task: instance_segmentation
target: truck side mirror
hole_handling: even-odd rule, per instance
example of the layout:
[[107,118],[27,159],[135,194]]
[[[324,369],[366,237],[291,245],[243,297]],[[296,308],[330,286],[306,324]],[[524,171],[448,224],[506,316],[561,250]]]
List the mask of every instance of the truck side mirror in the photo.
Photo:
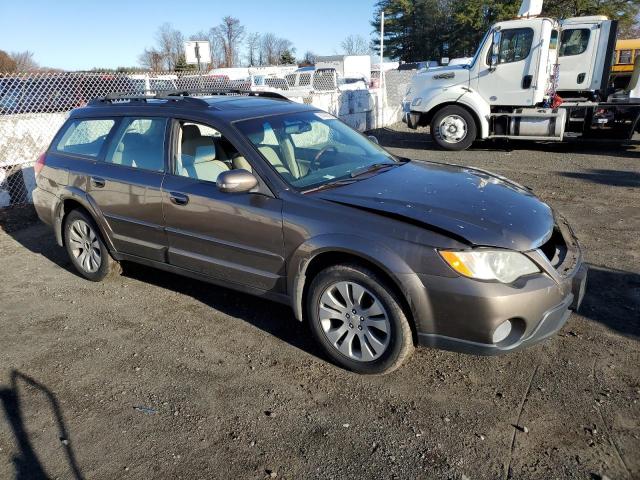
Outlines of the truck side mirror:
[[489,65],[491,70],[494,70],[497,66],[499,62],[500,47],[501,39],[501,30],[494,30],[492,37],[492,43],[491,48]]

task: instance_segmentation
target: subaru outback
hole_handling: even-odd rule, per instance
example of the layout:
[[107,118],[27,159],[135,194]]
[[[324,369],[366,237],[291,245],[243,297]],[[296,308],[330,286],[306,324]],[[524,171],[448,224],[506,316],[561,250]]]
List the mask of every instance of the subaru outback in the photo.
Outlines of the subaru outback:
[[73,266],[88,280],[101,281],[123,261],[136,262],[288,304],[297,320],[308,322],[313,336],[331,361],[358,373],[386,373],[398,367],[419,344],[474,354],[495,354],[513,351],[539,342],[558,331],[582,300],[587,275],[576,237],[565,220],[523,186],[483,170],[398,158],[328,113],[267,92],[241,95],[224,92],[206,96],[184,92],[170,95],[97,99],[72,112],[36,165],[37,187],[32,195],[39,217],[53,228],[58,245],[65,247]]

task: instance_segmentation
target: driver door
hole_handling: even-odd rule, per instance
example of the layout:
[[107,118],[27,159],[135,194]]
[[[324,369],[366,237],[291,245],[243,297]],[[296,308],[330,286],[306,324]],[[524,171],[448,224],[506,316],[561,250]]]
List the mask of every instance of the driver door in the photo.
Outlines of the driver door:
[[508,105],[512,106],[527,105],[533,105],[535,93],[533,86],[537,64],[536,60],[539,48],[535,46],[539,43],[537,29],[527,26],[527,22],[518,22],[523,25],[516,28],[505,28],[500,31],[499,48],[497,54],[497,64],[491,66],[492,47],[488,48],[486,52],[478,58],[479,66],[476,88],[482,96],[489,101],[490,105]]
[[261,191],[242,193],[223,193],[216,186],[216,179],[221,172],[237,168],[253,170],[251,163],[220,131],[210,125],[184,119],[174,119],[173,124],[171,166],[163,184],[162,195],[166,229],[169,244],[168,259],[171,265],[212,277],[222,281],[275,293],[285,293],[285,269],[282,221],[282,201],[271,194],[260,179]]

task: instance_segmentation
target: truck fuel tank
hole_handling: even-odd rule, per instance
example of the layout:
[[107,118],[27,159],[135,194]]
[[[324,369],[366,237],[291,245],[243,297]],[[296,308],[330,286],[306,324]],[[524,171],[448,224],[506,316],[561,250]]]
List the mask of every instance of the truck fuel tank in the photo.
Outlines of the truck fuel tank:
[[541,139],[554,139],[561,140],[564,134],[566,119],[566,109],[538,108],[521,108],[508,113],[495,113],[491,114],[492,138],[518,138]]

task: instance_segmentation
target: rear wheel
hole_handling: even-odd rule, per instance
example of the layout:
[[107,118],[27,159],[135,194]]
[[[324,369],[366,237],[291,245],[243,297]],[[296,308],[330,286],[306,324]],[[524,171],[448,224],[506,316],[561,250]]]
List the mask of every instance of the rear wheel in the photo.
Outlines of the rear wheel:
[[307,297],[307,312],[313,334],[319,344],[330,358],[339,365],[354,372],[366,374],[379,374],[388,373],[399,367],[411,354],[414,348],[411,328],[395,292],[375,273],[356,265],[336,265],[322,271],[312,280]]
[[437,112],[432,119],[430,128],[433,140],[443,149],[457,151],[466,149],[471,146],[477,135],[475,121],[472,115],[465,108],[453,105],[448,105]]
[[76,209],[71,211],[65,218],[64,225],[64,244],[70,259],[77,271],[84,277],[92,281],[101,281],[110,273],[119,271],[119,264],[111,257],[98,229],[92,218],[81,210]]

